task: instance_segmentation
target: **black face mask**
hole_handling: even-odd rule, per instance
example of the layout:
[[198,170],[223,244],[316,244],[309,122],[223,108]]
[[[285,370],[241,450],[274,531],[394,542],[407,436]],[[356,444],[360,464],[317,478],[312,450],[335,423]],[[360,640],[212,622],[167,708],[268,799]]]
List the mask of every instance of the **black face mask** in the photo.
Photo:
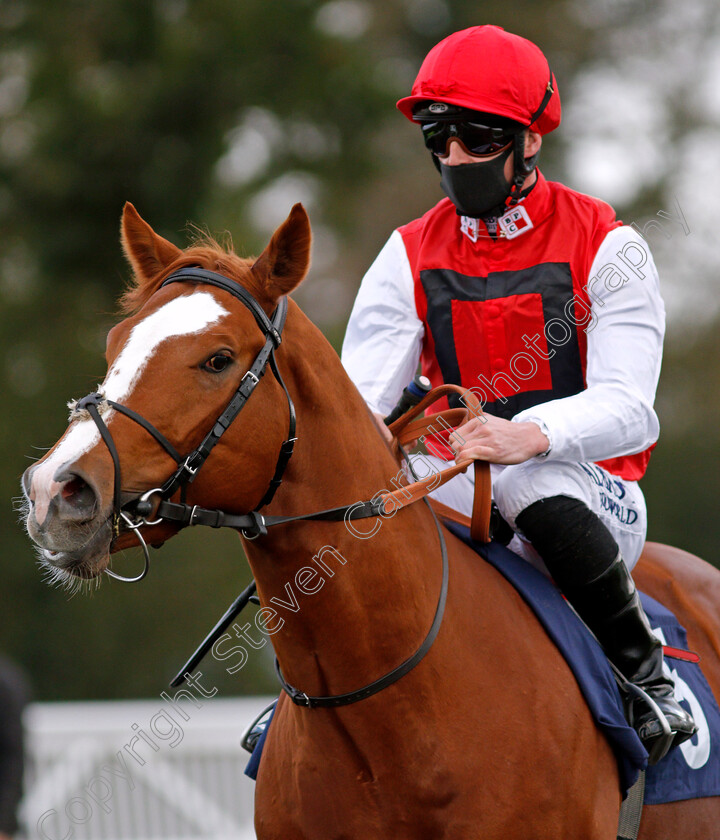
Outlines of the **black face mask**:
[[504,172],[505,162],[514,150],[510,145],[507,150],[491,161],[450,166],[438,161],[441,173],[441,186],[456,208],[458,214],[472,218],[479,218],[490,215],[502,215],[505,209],[505,201],[511,193],[512,186],[507,180]]

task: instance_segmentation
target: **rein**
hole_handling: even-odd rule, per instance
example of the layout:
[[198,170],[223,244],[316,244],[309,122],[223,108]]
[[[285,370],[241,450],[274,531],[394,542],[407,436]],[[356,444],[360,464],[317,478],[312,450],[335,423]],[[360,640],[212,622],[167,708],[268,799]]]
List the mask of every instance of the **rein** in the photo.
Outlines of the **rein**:
[[[123,526],[136,534],[144,553],[145,567],[138,576],[128,579],[106,568],[107,574],[124,582],[140,581],[149,570],[149,549],[140,529],[167,521],[182,527],[200,525],[216,528],[229,527],[239,531],[247,540],[266,535],[269,527],[304,520],[339,522],[386,515],[388,502],[394,503],[393,512],[426,497],[428,493],[474,464],[475,474],[475,498],[472,522],[473,537],[482,541],[489,541],[490,494],[489,465],[480,461],[460,460],[448,469],[367,501],[311,513],[292,516],[265,516],[258,511],[271,501],[280,485],[296,441],[296,414],[293,401],[276,364],[275,351],[280,346],[287,313],[287,298],[282,296],[270,318],[247,290],[231,279],[206,269],[191,267],[173,272],[159,288],[175,282],[194,282],[212,285],[231,294],[252,313],[265,338],[264,344],[224,410],[198,446],[184,457],[145,417],[97,392],[89,394],[72,405],[71,419],[78,419],[81,411],[86,411],[94,422],[110,454],[114,468],[113,511],[113,541],[119,537]],[[268,366],[285,393],[289,411],[288,435],[280,448],[273,476],[263,497],[255,509],[245,514],[235,514],[185,503],[187,489],[219,440],[244,407]],[[164,483],[123,506],[120,460],[113,438],[102,415],[112,409],[131,419],[147,431],[177,463],[177,469]],[[276,660],[277,675],[283,688],[295,704],[307,707],[334,707],[351,704],[377,693],[395,682],[415,667],[429,650],[439,631],[445,608],[449,575],[447,546],[437,517],[431,507],[439,538],[443,568],[441,590],[432,624],[423,642],[413,655],[382,677],[356,691],[340,695],[312,697],[287,683]],[[480,405],[474,394],[458,386],[443,385],[433,391],[389,427],[400,444],[437,431],[431,423],[438,418],[449,418],[457,422],[468,415],[458,408],[414,421],[430,404],[448,393],[455,392],[467,397],[470,410],[480,414]],[[202,659],[232,620],[254,596],[253,583],[232,604],[171,684],[175,687],[185,681],[185,674]],[[169,501],[180,490],[180,502]],[[160,496],[159,503],[152,501],[152,496]]]

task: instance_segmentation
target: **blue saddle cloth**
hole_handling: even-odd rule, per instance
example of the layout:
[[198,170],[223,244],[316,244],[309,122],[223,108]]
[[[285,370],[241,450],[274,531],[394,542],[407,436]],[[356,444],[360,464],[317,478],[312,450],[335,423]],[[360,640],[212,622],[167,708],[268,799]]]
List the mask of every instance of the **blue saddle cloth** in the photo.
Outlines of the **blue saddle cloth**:
[[[469,528],[446,522],[449,529],[474,549],[510,581],[533,611],[571,668],[591,712],[613,749],[617,760],[623,796],[636,780],[640,770],[647,767],[647,753],[635,731],[627,723],[619,690],[602,649],[550,580],[527,562],[498,543],[480,544],[470,539]],[[647,768],[645,800],[647,804],[659,804],[686,799],[720,795],[720,709],[698,664],[672,659],[669,664],[676,686],[676,699],[686,704],[699,726],[699,732],[694,738],[674,750],[657,765]],[[654,630],[668,646],[687,649],[687,633],[667,609],[648,596],[641,594],[642,601]],[[269,721],[244,772],[252,778],[256,778],[263,747],[269,728]]]
[[267,723],[256,744],[244,772],[244,774],[250,777],[251,779],[256,780],[264,745],[269,729],[269,727],[275,712],[277,706],[274,706],[268,718]]
[[[647,766],[647,754],[636,733],[626,722],[620,693],[604,653],[598,643],[568,605],[555,585],[530,564],[498,543],[478,544],[470,538],[469,529],[447,522],[448,528],[473,548],[510,581],[533,611],[572,669],[581,691],[596,721],[611,745],[617,758],[623,795],[636,779],[639,771]],[[667,663],[676,682],[676,696],[692,713],[700,730],[694,738],[670,752],[659,764],[647,768],[645,800],[647,804],[660,804],[685,799],[720,795],[720,710],[700,667],[692,662],[667,659]],[[641,599],[653,629],[666,645],[687,650],[687,634],[670,611],[642,592]]]

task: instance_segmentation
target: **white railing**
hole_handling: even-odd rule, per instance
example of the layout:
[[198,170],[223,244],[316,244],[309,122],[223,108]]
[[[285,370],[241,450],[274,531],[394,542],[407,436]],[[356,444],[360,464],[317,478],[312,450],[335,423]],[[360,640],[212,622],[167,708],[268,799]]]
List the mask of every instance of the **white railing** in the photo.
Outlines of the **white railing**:
[[253,826],[254,783],[242,773],[249,757],[238,742],[246,726],[273,698],[258,697],[173,703],[169,699],[153,701],[35,704],[26,711],[28,766],[26,790],[21,812],[28,838],[46,840],[248,840],[255,837]]

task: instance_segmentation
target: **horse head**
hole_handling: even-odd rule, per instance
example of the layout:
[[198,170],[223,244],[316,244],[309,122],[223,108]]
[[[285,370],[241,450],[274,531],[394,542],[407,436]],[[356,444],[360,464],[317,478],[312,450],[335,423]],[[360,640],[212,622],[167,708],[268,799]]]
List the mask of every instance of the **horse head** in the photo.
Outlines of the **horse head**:
[[[111,330],[106,343],[107,375],[94,396],[71,404],[70,426],[53,448],[23,475],[22,483],[28,506],[26,526],[44,565],[56,580],[70,584],[97,577],[109,566],[112,552],[137,543],[137,536],[118,519],[117,511],[165,482],[179,468],[171,453],[190,453],[202,442],[232,398],[268,338],[257,325],[263,314],[271,316],[281,299],[300,283],[308,271],[311,236],[308,217],[303,207],[297,203],[258,259],[245,259],[207,239],[183,251],[154,232],[130,203],[124,207],[121,229],[122,244],[134,277],[121,302],[126,317]],[[257,506],[272,479],[276,455],[288,433],[288,406],[279,379],[267,375],[254,393],[250,408],[239,415],[206,458],[216,466],[199,472],[183,491],[189,505],[200,499],[205,506],[223,506],[229,513],[243,513]],[[255,301],[256,313],[223,288],[194,281],[163,283],[177,271],[193,267],[217,273],[245,289]],[[143,529],[152,545],[162,542],[178,530],[177,525],[164,523]],[[171,445],[162,446],[148,434],[148,425]],[[128,412],[146,420],[146,426],[133,419]]]

